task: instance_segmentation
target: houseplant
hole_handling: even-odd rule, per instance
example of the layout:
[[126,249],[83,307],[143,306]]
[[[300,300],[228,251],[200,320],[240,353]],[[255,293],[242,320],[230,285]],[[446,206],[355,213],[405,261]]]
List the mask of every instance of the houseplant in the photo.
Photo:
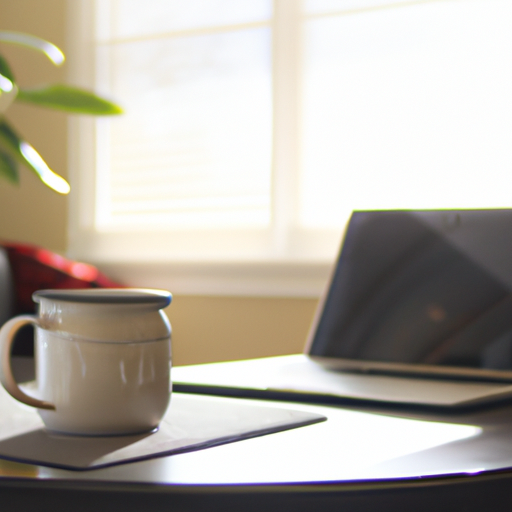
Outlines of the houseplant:
[[[4,116],[5,112],[13,102],[21,102],[64,111],[71,113],[98,115],[114,115],[123,112],[120,107],[109,101],[83,89],[63,84],[54,84],[28,89],[20,87],[7,61],[0,52],[0,177],[16,184],[19,180],[19,166],[24,165],[35,173],[45,185],[59,193],[68,194],[70,187],[66,180],[50,169],[44,160],[35,149],[16,132]],[[44,54],[51,62],[57,66],[61,65],[65,59],[63,52],[55,45],[45,40],[25,33],[6,31],[0,31],[0,44],[10,44],[19,45]]]
[[[55,84],[43,86],[33,89],[26,89],[19,86],[8,62],[1,52],[3,44],[19,45],[41,53],[57,66],[61,65],[65,59],[64,55],[58,47],[40,38],[20,32],[0,31],[0,178],[15,184],[19,183],[19,167],[24,166],[34,172],[47,187],[61,194],[68,194],[70,187],[66,180],[52,170],[31,144],[27,141],[14,129],[4,115],[12,102],[21,102],[78,114],[105,115],[118,114],[122,112],[118,106],[86,90],[62,84]],[[13,280],[6,250],[0,246],[0,325],[16,312],[14,303]]]

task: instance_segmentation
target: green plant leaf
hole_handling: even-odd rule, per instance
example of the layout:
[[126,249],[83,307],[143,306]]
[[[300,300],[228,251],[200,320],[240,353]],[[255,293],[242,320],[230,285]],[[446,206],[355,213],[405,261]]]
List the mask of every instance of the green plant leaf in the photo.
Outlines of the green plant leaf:
[[74,113],[97,115],[110,115],[121,114],[122,110],[119,106],[88,91],[74,87],[60,84],[56,84],[35,89],[20,89],[18,92],[17,100],[42,106]]
[[12,82],[15,82],[14,74],[13,74],[11,69],[9,65],[4,57],[0,55],[0,74],[2,75],[8,79]]
[[12,183],[17,184],[19,183],[19,178],[18,167],[16,161],[6,152],[0,150],[0,177],[6,179]]
[[4,118],[0,122],[0,147],[3,148],[4,152],[8,152],[9,156],[17,161],[26,165],[38,176],[45,185],[57,192],[63,194],[69,193],[70,187],[66,180],[51,170],[44,160],[34,148],[27,142],[21,139],[18,135],[9,125]]
[[65,59],[63,52],[55,45],[43,39],[25,33],[10,31],[0,31],[0,42],[19,45],[41,52],[47,56],[55,65],[59,65],[63,63]]
[[23,157],[19,153],[19,147],[20,139],[13,129],[9,126],[5,119],[0,119],[0,145],[4,150],[8,150],[10,154],[14,157],[19,161],[24,161]]
[[18,88],[15,83],[6,77],[0,74],[0,113],[5,112],[16,98],[18,92]]

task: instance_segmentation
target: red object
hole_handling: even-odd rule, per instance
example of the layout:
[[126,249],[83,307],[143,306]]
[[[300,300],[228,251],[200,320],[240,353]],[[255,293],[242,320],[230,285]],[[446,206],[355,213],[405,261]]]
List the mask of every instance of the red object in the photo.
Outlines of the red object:
[[24,244],[0,242],[0,244],[7,252],[12,273],[16,295],[16,309],[15,314],[35,312],[35,305],[32,300],[32,294],[36,291],[42,289],[72,289],[95,288],[122,288],[122,285],[109,279],[95,267],[91,265],[70,260],[48,250],[35,246]]

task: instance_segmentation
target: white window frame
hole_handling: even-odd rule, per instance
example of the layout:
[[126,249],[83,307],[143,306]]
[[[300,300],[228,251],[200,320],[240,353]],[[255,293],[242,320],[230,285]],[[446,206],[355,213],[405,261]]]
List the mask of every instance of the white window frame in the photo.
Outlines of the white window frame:
[[[215,245],[221,248],[236,241],[238,252],[213,254],[205,258],[201,257],[201,243],[209,245],[212,235],[209,231],[145,233],[138,233],[140,248],[151,243],[154,250],[151,256],[125,250],[126,233],[101,233],[94,230],[94,208],[96,189],[95,170],[101,158],[97,153],[95,141],[104,135],[102,127],[105,121],[82,117],[69,119],[69,171],[72,190],[70,201],[68,243],[70,257],[94,263],[111,277],[129,285],[165,288],[179,294],[315,297],[320,296],[328,280],[341,235],[340,230],[309,230],[296,228],[297,207],[293,192],[298,190],[299,119],[298,108],[300,60],[299,49],[299,0],[274,0],[273,35],[273,109],[274,125],[273,142],[272,227],[266,230],[226,230],[215,234]],[[94,13],[91,0],[68,0],[68,66],[70,83],[95,89],[95,67],[92,53]],[[195,254],[167,258],[164,240],[169,236],[178,244],[198,240]],[[290,17],[297,17],[297,23],[289,24]]]
[[[137,247],[125,243],[133,235],[128,231],[104,232],[95,230],[95,196],[102,193],[95,181],[95,170],[102,167],[102,156],[96,149],[96,141],[105,138],[107,120],[77,118],[70,121],[69,166],[72,189],[70,205],[69,256],[96,264],[113,278],[130,285],[167,288],[176,293],[197,294],[318,297],[324,288],[331,270],[342,235],[342,229],[308,229],[299,226],[299,188],[301,120],[300,113],[302,62],[300,0],[274,0],[272,49],[273,125],[272,181],[272,224],[270,228],[238,230],[192,230],[160,231],[137,233]],[[71,82],[91,88],[98,86],[93,59],[93,0],[69,0],[69,65]],[[395,8],[402,5],[431,4],[444,0],[399,0],[383,4],[383,0],[343,0],[344,11],[310,14],[310,18]],[[501,147],[507,162],[510,157],[506,141]]]

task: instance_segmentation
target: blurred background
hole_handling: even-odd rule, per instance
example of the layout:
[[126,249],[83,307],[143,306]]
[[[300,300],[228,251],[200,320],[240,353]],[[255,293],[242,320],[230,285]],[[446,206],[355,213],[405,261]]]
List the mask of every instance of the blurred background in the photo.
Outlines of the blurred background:
[[506,23],[512,13],[510,0],[385,1],[381,0],[144,0],[0,0],[1,29],[32,33],[59,45],[69,60],[58,69],[40,55],[10,46],[1,47],[22,86],[62,81],[88,87],[120,103],[126,113],[114,119],[88,119],[15,103],[6,116],[56,171],[71,181],[71,195],[61,197],[43,186],[29,171],[22,173],[20,187],[0,182],[0,240],[30,243],[96,265],[110,277],[127,285],[169,289],[175,297],[167,312],[173,326],[174,364],[178,365],[296,353],[302,351],[318,300],[326,283],[350,212],[354,209],[419,208],[510,207],[512,172],[512,33]]
[[[174,292],[173,302],[167,312],[173,327],[173,363],[177,365],[239,359],[301,352],[317,301],[315,297],[257,297],[181,294]],[[3,182],[0,187],[0,239],[36,244],[61,254],[68,253],[68,237],[69,205],[75,198],[71,196],[60,196],[43,186],[33,173],[23,172],[19,188]],[[68,117],[62,113],[21,105],[13,105],[9,114],[10,120],[39,151],[53,169],[68,179],[69,144]],[[49,40],[61,48],[70,60],[68,49],[68,6],[66,0],[23,0],[16,2],[0,0],[0,15],[3,29],[27,32]],[[9,58],[20,82],[26,85],[67,81],[69,71],[66,65],[57,69],[41,56],[21,48],[5,47],[5,53]],[[122,105],[128,112],[131,107]],[[135,285],[145,286],[144,281]]]

